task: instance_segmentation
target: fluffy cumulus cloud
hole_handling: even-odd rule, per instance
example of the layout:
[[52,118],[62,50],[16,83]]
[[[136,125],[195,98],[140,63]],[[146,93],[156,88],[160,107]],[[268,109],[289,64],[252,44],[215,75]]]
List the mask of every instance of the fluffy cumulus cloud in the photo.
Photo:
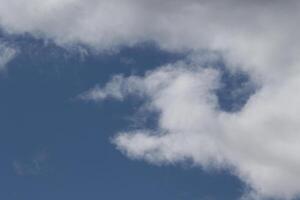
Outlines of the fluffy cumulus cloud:
[[154,130],[142,129],[119,133],[114,141],[118,148],[131,158],[144,159],[153,163],[174,163],[189,160],[204,168],[226,168],[236,175],[253,189],[255,198],[271,197],[276,198],[291,199],[300,195],[300,148],[299,144],[300,138],[300,96],[298,92],[300,88],[300,41],[298,37],[300,33],[298,22],[300,18],[299,1],[259,0],[248,1],[230,0],[219,1],[215,0],[155,0],[151,1],[143,0],[84,0],[19,0],[1,1],[0,6],[0,24],[3,30],[15,34],[30,33],[38,37],[50,38],[59,44],[85,44],[101,50],[109,50],[126,45],[130,46],[142,42],[153,41],[161,48],[168,51],[182,51],[194,53],[203,51],[216,52],[221,55],[228,71],[242,71],[250,76],[252,81],[260,87],[249,99],[242,109],[236,112],[226,112],[220,108],[216,92],[222,85],[220,79],[222,72],[216,68],[202,67],[203,61],[202,54],[198,54],[198,58],[161,67],[142,76],[115,76],[106,86],[93,89],[82,96],[87,99],[102,100],[109,98],[124,99],[130,94],[144,99],[148,112],[158,112],[158,127]]
[[82,96],[87,99],[100,100],[107,98],[115,98],[121,101],[129,95],[135,95],[145,100],[144,106],[149,113],[154,112],[158,113],[158,125],[155,130],[147,129],[140,129],[120,133],[115,137],[114,142],[121,151],[133,159],[144,159],[152,163],[177,163],[189,160],[205,169],[216,169],[223,168],[227,169],[237,176],[252,188],[259,197],[270,197],[291,199],[299,194],[300,161],[299,154],[300,127],[299,123],[300,97],[297,93],[300,89],[300,79],[296,76],[273,84],[261,86],[239,112],[226,112],[219,107],[216,91],[221,87],[220,72],[216,69],[202,67],[196,63],[179,62],[172,65],[164,66],[148,73],[144,77],[136,76],[125,77],[116,75],[104,88],[97,87]]

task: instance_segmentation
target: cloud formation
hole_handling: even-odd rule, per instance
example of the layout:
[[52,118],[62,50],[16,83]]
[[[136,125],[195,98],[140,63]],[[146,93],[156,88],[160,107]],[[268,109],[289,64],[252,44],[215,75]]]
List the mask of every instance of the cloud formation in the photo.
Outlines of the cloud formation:
[[[146,106],[150,113],[154,111],[159,113],[157,130],[137,130],[121,133],[114,140],[119,149],[132,158],[144,159],[150,162],[159,163],[163,162],[172,163],[189,159],[199,166],[229,169],[252,188],[259,197],[266,197],[290,199],[300,195],[300,161],[299,157],[300,125],[300,96],[298,92],[300,88],[300,47],[298,19],[300,18],[299,1],[289,0],[285,1],[273,0],[249,1],[227,0],[220,1],[214,0],[163,0],[148,1],[144,0],[97,0],[43,0],[14,0],[6,1],[2,0],[0,4],[0,25],[5,31],[16,34],[30,33],[38,37],[50,38],[59,44],[85,44],[101,50],[108,50],[124,46],[128,46],[147,41],[153,41],[161,48],[168,51],[187,51],[199,56],[188,62],[181,62],[151,71],[142,77],[133,76],[129,77],[115,76],[106,86],[96,88],[83,95],[85,99],[101,100],[112,98],[122,100],[131,94],[144,98]],[[240,111],[232,113],[225,112],[219,107],[215,91],[220,87],[220,70],[200,67],[204,60],[211,59],[196,53],[200,51],[218,52],[223,58],[227,69],[233,73],[240,71],[246,72],[259,87]]]
[[[101,0],[88,0],[84,1],[78,0],[46,0],[42,1],[36,0],[17,0],[5,1],[0,2],[0,24],[3,29],[12,33],[31,33],[37,36],[51,38],[60,43],[83,43],[102,49],[108,49],[124,45],[133,45],[139,42],[148,41],[155,41],[160,47],[170,50],[197,49],[206,49],[223,51],[236,62],[242,62],[243,67],[255,65],[258,71],[267,70],[267,66],[275,64],[278,69],[283,63],[292,62],[298,59],[298,42],[295,42],[299,34],[297,20],[290,20],[299,18],[299,1],[288,0],[284,2],[275,0],[251,1],[226,0],[222,1],[192,0],[181,1],[177,0],[155,0],[150,2],[146,0],[113,0],[109,1]],[[265,68],[261,69],[260,64],[265,64]],[[281,53],[285,51],[290,53]]]
[[297,93],[300,89],[300,81],[298,77],[286,80],[277,85],[265,85],[251,97],[241,111],[231,113],[220,110],[217,99],[216,90],[221,86],[219,70],[208,68],[203,68],[196,63],[190,64],[180,62],[173,65],[164,66],[154,71],[148,72],[144,77],[134,76],[126,77],[116,76],[103,88],[98,87],[85,94],[85,99],[100,100],[107,98],[115,98],[121,101],[129,95],[137,95],[145,100],[144,106],[149,113],[154,112],[159,113],[157,130],[142,129],[119,133],[114,142],[120,150],[130,157],[136,159],[144,159],[152,163],[175,163],[188,160],[205,168],[224,168],[229,170],[254,189],[256,193],[264,197],[274,197],[290,199],[298,195],[300,191],[299,171],[300,163],[299,154],[300,127],[299,123],[300,97]]
[[0,2],[0,24],[3,30],[14,34],[30,33],[38,37],[50,38],[62,45],[78,43],[92,46],[97,49],[108,50],[120,47],[125,45],[129,46],[146,41],[153,41],[163,49],[171,51],[196,50],[209,50],[222,52],[232,68],[241,68],[257,76],[263,76],[264,82],[284,75],[288,76],[299,70],[296,66],[299,61],[299,47],[298,36],[300,31],[296,19],[299,19],[299,1],[289,0],[284,2],[277,0],[249,1],[227,0],[222,1],[192,0],[181,1],[177,0],[156,0],[152,1],[142,0],[112,0],[108,1],[102,0],[88,0],[84,1],[78,0],[46,0],[42,1],[36,0],[18,0],[4,1]]

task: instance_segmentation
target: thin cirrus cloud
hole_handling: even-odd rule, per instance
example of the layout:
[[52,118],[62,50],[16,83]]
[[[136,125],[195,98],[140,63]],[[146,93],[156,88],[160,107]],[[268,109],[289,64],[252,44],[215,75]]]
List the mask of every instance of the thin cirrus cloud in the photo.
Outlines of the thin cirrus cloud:
[[21,176],[36,176],[43,175],[48,173],[48,154],[46,151],[42,150],[41,150],[25,159],[17,159],[13,161],[13,168],[15,172],[16,175]]
[[0,23],[3,30],[15,34],[30,33],[38,37],[51,38],[59,45],[78,44],[86,44],[100,51],[114,49],[125,45],[130,46],[146,41],[153,41],[163,50],[175,52],[190,52],[195,55],[198,51],[219,52],[224,59],[226,68],[233,73],[240,71],[246,72],[259,88],[239,111],[231,113],[221,110],[216,99],[216,91],[220,86],[220,74],[223,72],[215,68],[202,68],[201,54],[197,54],[200,59],[163,66],[154,71],[150,71],[143,76],[116,76],[105,86],[92,89],[82,97],[98,101],[110,98],[125,99],[127,95],[133,94],[143,98],[149,111],[155,111],[159,113],[157,130],[149,130],[145,129],[119,133],[113,141],[119,149],[131,158],[143,159],[155,163],[175,163],[191,159],[196,164],[203,167],[222,168],[228,169],[252,188],[256,198],[266,197],[291,199],[300,195],[300,171],[299,146],[300,118],[298,114],[300,110],[300,97],[298,93],[300,86],[300,47],[298,22],[300,17],[299,2],[294,0],[280,1],[275,0],[249,1],[227,0],[222,1],[190,0],[185,1],[157,0],[151,1],[141,0],[105,1],[85,0],[50,0],[40,1],[36,0],[6,1],[2,0],[0,4]]
[[11,47],[4,43],[0,43],[0,72],[5,70],[8,63],[16,56],[17,50],[15,48]]

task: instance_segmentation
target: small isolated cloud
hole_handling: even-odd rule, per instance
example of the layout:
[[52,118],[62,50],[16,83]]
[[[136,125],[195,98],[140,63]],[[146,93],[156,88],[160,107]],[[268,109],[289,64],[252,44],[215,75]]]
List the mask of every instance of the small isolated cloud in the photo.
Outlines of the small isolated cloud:
[[15,56],[17,52],[16,49],[5,44],[1,43],[0,44],[0,72],[4,70],[5,70],[6,66]]

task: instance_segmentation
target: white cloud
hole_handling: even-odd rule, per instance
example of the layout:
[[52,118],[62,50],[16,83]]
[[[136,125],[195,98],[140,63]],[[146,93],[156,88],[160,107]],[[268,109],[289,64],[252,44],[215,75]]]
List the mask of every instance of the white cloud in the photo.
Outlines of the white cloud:
[[300,2],[295,0],[281,1],[275,0],[249,1],[227,0],[220,1],[214,0],[187,0],[183,1],[177,0],[156,0],[152,1],[142,0],[84,0],[14,0],[8,1],[0,0],[0,24],[3,29],[12,33],[31,33],[40,37],[51,38],[61,44],[84,43],[100,49],[112,49],[124,45],[132,45],[145,41],[154,41],[162,48],[173,51],[206,49],[222,51],[229,62],[236,67],[236,65],[259,76],[263,75],[265,81],[287,74],[292,74],[300,69],[295,65],[299,60],[299,47],[298,36],[300,32],[297,22],[300,16],[298,10]]
[[108,98],[124,99],[127,94],[136,94],[145,98],[150,110],[159,111],[159,126],[157,130],[137,130],[127,133],[122,133],[114,140],[119,148],[130,157],[144,159],[153,162],[164,162],[171,163],[191,159],[200,166],[229,168],[235,174],[252,187],[259,196],[290,199],[300,194],[300,170],[299,148],[300,118],[298,114],[300,110],[300,67],[299,12],[300,1],[258,0],[249,1],[227,0],[220,1],[214,0],[155,0],[151,1],[141,0],[84,0],[12,0],[8,1],[0,0],[0,24],[3,29],[12,33],[23,33],[28,32],[40,37],[52,38],[59,44],[83,43],[101,50],[113,49],[123,45],[132,45],[146,41],[154,41],[160,48],[170,51],[188,51],[193,53],[203,50],[220,52],[229,70],[243,70],[248,73],[253,81],[261,86],[240,111],[235,113],[227,113],[219,109],[214,91],[219,85],[219,72],[211,69],[200,69],[201,58],[195,57],[191,65],[183,62],[150,72],[143,77],[127,77],[117,76],[103,88],[96,88],[83,96],[88,99],[101,100]]
[[4,70],[5,70],[6,66],[15,56],[17,52],[16,49],[6,45],[7,44],[0,43],[0,72]]
[[300,78],[296,76],[276,84],[264,85],[254,94],[240,111],[232,113],[225,112],[219,108],[215,90],[220,87],[220,71],[209,68],[203,68],[196,63],[179,62],[173,65],[164,66],[154,71],[148,72],[144,77],[132,76],[125,78],[121,76],[116,76],[103,88],[97,88],[91,91],[86,99],[100,100],[111,97],[123,100],[127,95],[136,94],[145,99],[145,106],[149,112],[155,111],[159,113],[157,130],[142,129],[119,133],[115,138],[114,142],[120,150],[128,156],[135,159],[144,159],[152,163],[175,163],[190,160],[195,164],[207,169],[216,168],[224,168],[229,170],[252,188],[261,197],[269,197],[290,199],[300,194],[300,161],[299,156],[300,126],[299,122],[300,98],[297,92],[300,88]]
[[[162,47],[169,50],[200,49],[220,50],[225,52],[230,62],[242,64],[245,69],[259,73],[269,74],[270,78],[274,76],[281,76],[281,74],[294,71],[293,64],[298,61],[299,50],[299,42],[297,42],[299,31],[297,20],[300,16],[298,10],[300,2],[291,0],[285,1],[271,0],[253,1],[223,0],[224,1],[190,0],[183,1],[175,0],[156,0],[152,1],[142,0],[112,0],[108,1],[102,0],[42,0],[14,0],[8,1],[0,0],[0,24],[4,30],[14,33],[23,33],[28,32],[43,37],[53,38],[59,43],[81,43],[88,44],[101,49],[109,49],[124,45],[131,45],[145,41],[154,41]],[[288,65],[289,70],[281,68],[283,64]],[[272,69],[272,76],[268,71]]]

